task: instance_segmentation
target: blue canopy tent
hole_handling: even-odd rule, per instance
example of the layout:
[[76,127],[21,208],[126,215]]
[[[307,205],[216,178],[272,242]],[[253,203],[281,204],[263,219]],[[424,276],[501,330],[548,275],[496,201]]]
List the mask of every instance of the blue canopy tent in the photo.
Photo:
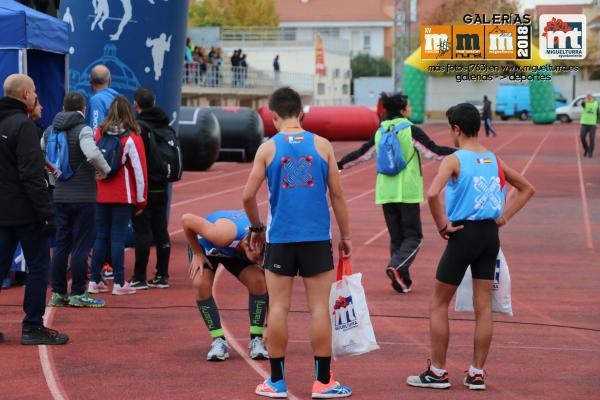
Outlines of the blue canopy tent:
[[48,126],[54,117],[62,108],[63,99],[68,87],[68,54],[69,50],[68,31],[68,24],[62,21],[32,9],[12,0],[0,0],[0,84],[9,75],[15,73],[23,73],[28,75],[34,80],[40,101],[44,108],[41,122],[44,126]]

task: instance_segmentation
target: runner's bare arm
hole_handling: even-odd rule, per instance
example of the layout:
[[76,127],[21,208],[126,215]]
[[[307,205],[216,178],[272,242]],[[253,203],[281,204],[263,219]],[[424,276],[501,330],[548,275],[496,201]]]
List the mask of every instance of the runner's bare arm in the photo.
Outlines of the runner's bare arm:
[[256,199],[256,195],[266,177],[266,170],[269,154],[274,153],[272,148],[274,144],[272,141],[268,141],[260,146],[255,156],[254,163],[243,192],[243,201],[244,209],[253,227],[258,227],[261,222],[257,203]]
[[184,214],[182,218],[182,223],[184,232],[186,239],[192,250],[192,257],[189,268],[189,275],[190,279],[193,279],[199,271],[202,277],[204,268],[208,267],[209,262],[204,253],[204,251],[198,242],[197,234],[203,235],[203,232],[205,224],[211,224],[203,218],[190,214]]
[[453,176],[458,176],[460,165],[458,159],[452,155],[447,157],[442,161],[437,174],[430,187],[427,194],[427,200],[434,220],[439,233],[445,239],[449,238],[448,234],[458,230],[462,229],[462,226],[452,227],[448,222],[446,214],[440,201],[440,193],[446,184]]
[[522,209],[525,205],[535,193],[535,189],[531,183],[522,175],[508,166],[504,162],[500,160],[502,163],[506,179],[517,191],[517,196],[505,206],[505,210],[502,216],[497,219],[497,224],[501,226],[507,223],[518,211]]
[[328,165],[328,170],[327,183],[332,206],[341,235],[339,247],[340,253],[345,257],[350,257],[352,248],[350,240],[350,232],[348,211],[341,184],[333,147],[329,141],[319,137],[318,148],[320,153],[325,152]]
[[208,221],[201,217],[196,216],[192,214],[184,214],[182,217],[182,224],[184,232],[186,239],[192,250],[193,254],[199,253],[203,253],[203,249],[198,242],[197,236],[199,235],[203,236],[204,225],[209,223]]

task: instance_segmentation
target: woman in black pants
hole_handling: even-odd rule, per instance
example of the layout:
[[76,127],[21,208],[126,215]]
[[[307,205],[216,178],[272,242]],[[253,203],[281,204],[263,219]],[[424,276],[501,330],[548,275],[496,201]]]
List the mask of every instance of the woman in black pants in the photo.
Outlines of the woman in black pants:
[[376,153],[380,138],[384,132],[396,132],[407,166],[396,175],[391,176],[378,173],[376,184],[376,203],[382,205],[386,223],[390,236],[390,259],[386,266],[386,274],[390,279],[395,290],[401,293],[410,293],[412,282],[409,269],[422,243],[422,230],[420,214],[420,204],[423,200],[423,184],[420,159],[421,155],[431,159],[441,160],[443,156],[451,154],[456,150],[454,148],[439,146],[431,140],[423,130],[410,123],[411,109],[408,97],[401,94],[391,95],[383,93],[380,99],[384,109],[384,115],[381,126],[369,141],[356,150],[344,156],[338,163],[339,170],[347,169],[370,159]]

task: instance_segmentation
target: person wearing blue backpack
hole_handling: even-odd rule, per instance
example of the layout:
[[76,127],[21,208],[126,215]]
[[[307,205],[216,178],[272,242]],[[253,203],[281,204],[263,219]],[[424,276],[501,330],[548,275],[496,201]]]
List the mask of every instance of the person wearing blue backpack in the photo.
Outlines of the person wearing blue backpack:
[[398,293],[407,293],[411,291],[412,282],[409,269],[421,246],[423,238],[420,211],[420,203],[424,201],[423,190],[423,180],[421,170],[421,155],[432,159],[441,160],[443,156],[452,154],[456,149],[437,145],[418,127],[412,124],[409,119],[412,111],[408,97],[401,94],[390,95],[382,92],[381,98],[384,114],[380,127],[370,140],[358,149],[344,156],[338,163],[339,170],[347,169],[370,159],[377,153],[376,204],[381,204],[390,237],[390,258],[386,267],[386,274],[390,278],[392,286]]
[[128,224],[132,216],[141,214],[147,204],[147,185],[146,158],[143,141],[139,134],[140,128],[133,115],[129,101],[124,96],[118,96],[113,102],[102,125],[96,132],[97,145],[112,170],[106,179],[97,181],[98,191],[96,225],[96,234],[93,251],[92,264],[92,273],[88,289],[89,293],[99,293],[108,292],[108,288],[101,278],[101,269],[107,253],[110,248],[114,272],[113,295],[127,295],[136,293],[136,289],[131,287],[124,277],[124,258],[125,242]]
[[[94,241],[94,226],[97,196],[96,177],[103,178],[112,170],[96,145],[92,129],[87,125],[84,117],[86,108],[85,97],[79,92],[72,91],[65,95],[63,105],[63,111],[56,115],[51,126],[45,130],[42,140],[42,147],[45,151],[47,164],[52,168],[55,179],[55,188],[53,194],[54,207],[57,225],[56,243],[52,261],[52,296],[49,304],[56,307],[66,306],[83,307],[104,307],[104,301],[92,298],[86,291],[88,266],[87,259]],[[72,282],[70,296],[68,294],[67,271],[70,256]]]

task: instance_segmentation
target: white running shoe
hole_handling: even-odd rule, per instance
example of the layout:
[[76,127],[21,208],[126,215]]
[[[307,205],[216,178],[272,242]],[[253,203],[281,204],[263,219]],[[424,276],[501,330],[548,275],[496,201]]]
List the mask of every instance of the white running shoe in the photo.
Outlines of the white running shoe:
[[263,360],[269,358],[268,352],[264,344],[262,337],[257,336],[250,341],[248,345],[250,352],[250,358],[257,360]]
[[112,293],[114,295],[129,295],[134,294],[136,293],[136,289],[131,286],[126,280],[122,286],[118,284],[114,283]]
[[95,294],[108,292],[109,290],[107,286],[104,282],[100,281],[99,283],[93,282],[95,281],[90,281],[88,287],[88,293],[93,293]]
[[219,337],[213,340],[211,344],[211,348],[207,354],[207,361],[223,361],[229,358],[228,348],[228,344],[224,338]]

